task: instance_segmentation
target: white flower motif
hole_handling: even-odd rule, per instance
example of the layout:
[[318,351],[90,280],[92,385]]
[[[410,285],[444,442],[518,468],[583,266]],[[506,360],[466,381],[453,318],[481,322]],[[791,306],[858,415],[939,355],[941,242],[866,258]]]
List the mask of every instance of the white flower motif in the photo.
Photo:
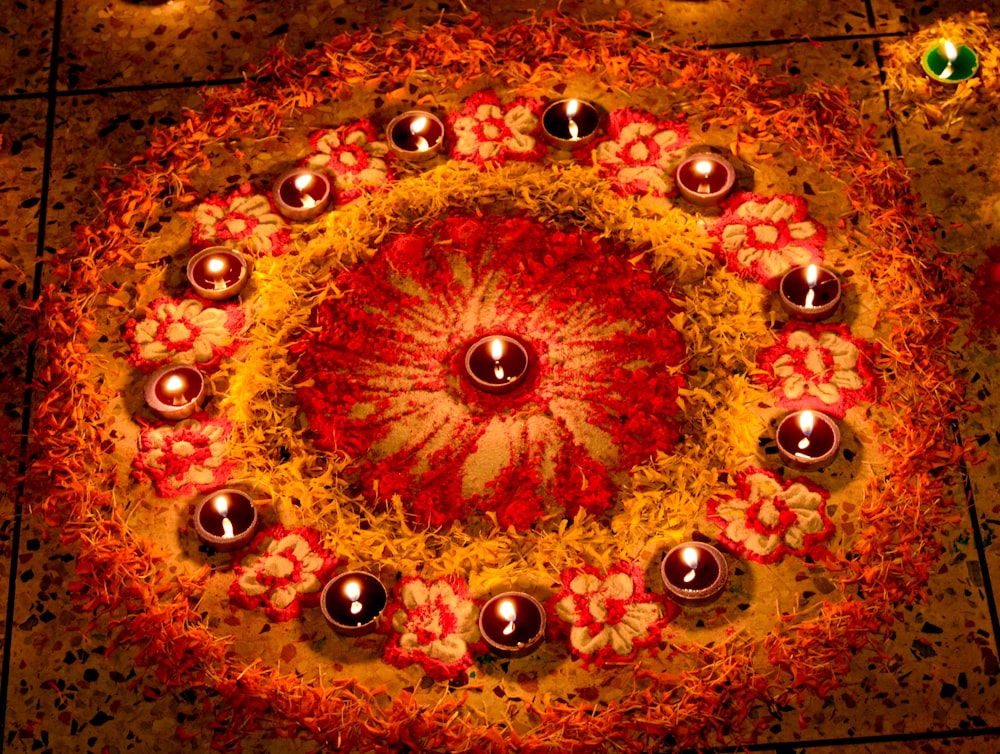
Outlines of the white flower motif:
[[454,155],[482,162],[502,158],[506,153],[518,159],[530,158],[538,151],[539,145],[535,136],[540,120],[528,102],[516,102],[505,110],[493,92],[483,91],[475,94],[467,100],[464,113],[453,117],[451,124],[455,134]]
[[756,201],[746,201],[736,207],[734,222],[727,223],[721,233],[722,249],[735,254],[736,260],[741,267],[748,268],[756,264],[763,275],[769,278],[777,277],[791,267],[810,263],[815,255],[817,246],[822,243],[823,235],[815,223],[804,217],[804,208],[776,195],[766,202]]
[[235,338],[226,325],[229,317],[225,309],[205,306],[195,299],[169,300],[160,300],[153,310],[153,316],[136,324],[133,337],[141,359],[154,363],[171,359],[178,363],[191,364],[208,362],[212,359],[215,351],[231,344]]
[[793,483],[786,489],[770,474],[756,473],[748,476],[749,492],[745,498],[733,498],[719,503],[714,513],[726,523],[725,535],[728,539],[745,547],[750,553],[763,557],[775,555],[783,547],[793,551],[803,551],[808,535],[820,535],[827,529],[827,522],[822,515],[823,497],[799,482]]
[[629,109],[612,114],[610,128],[612,137],[597,144],[594,151],[596,161],[607,171],[612,172],[619,183],[636,191],[648,191],[659,196],[674,192],[674,182],[670,170],[681,149],[687,142],[686,133],[668,123],[658,122],[650,115]]
[[[816,339],[808,331],[798,330],[790,334],[787,348],[805,352],[804,357],[791,352],[783,354],[773,363],[774,375],[782,380],[782,388],[787,398],[794,400],[808,394],[817,398],[826,404],[832,405],[841,399],[841,389],[856,390],[864,388],[865,383],[857,369],[860,352],[855,344],[834,332],[824,331]],[[801,363],[808,375],[796,367],[796,363]]]
[[238,193],[223,202],[207,201],[197,205],[194,210],[195,236],[203,242],[241,241],[252,250],[264,253],[273,253],[276,249],[276,240],[288,226],[282,218],[272,210],[269,198],[261,194],[242,194]]
[[[603,580],[590,573],[581,573],[573,578],[570,583],[571,594],[559,600],[556,606],[556,613],[564,621],[571,624],[570,640],[574,648],[582,654],[593,654],[608,646],[619,656],[631,656],[635,640],[648,636],[650,627],[660,619],[659,606],[653,602],[632,602],[634,587],[632,577],[625,573],[612,573]],[[587,609],[590,616],[580,616],[574,594],[587,597]],[[592,627],[595,623],[601,626],[599,631],[592,633]],[[577,625],[583,617],[585,625]]]
[[418,651],[439,662],[447,665],[460,662],[467,652],[467,644],[478,640],[477,610],[473,601],[457,594],[447,581],[439,580],[429,584],[415,578],[401,587],[400,598],[406,609],[397,611],[393,617],[393,628],[400,633],[399,644],[400,648],[409,652]]
[[389,151],[388,143],[374,138],[367,123],[363,122],[344,135],[341,130],[328,131],[314,139],[315,153],[306,160],[307,166],[319,170],[329,170],[332,174],[335,188],[339,194],[354,198],[360,190],[376,188],[388,182],[389,168],[385,158]]
[[[273,541],[259,558],[256,564],[242,573],[238,580],[239,586],[249,597],[259,597],[270,591],[269,600],[275,608],[284,609],[290,606],[298,595],[319,592],[323,585],[316,574],[324,567],[324,558],[313,552],[308,541],[299,534],[289,533],[280,539]],[[299,568],[298,578],[294,577],[297,564]],[[282,582],[275,586],[275,581]]]

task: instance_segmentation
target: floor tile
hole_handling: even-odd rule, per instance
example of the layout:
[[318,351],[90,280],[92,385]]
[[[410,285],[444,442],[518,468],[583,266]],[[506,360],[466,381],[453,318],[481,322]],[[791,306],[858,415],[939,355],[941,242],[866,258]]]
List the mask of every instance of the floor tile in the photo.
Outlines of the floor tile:
[[991,14],[996,20],[1000,14],[995,2],[979,0],[871,0],[876,20],[876,29],[880,32],[895,32],[902,31],[911,33],[931,24],[953,16],[971,11],[984,11]]
[[[28,345],[30,330],[26,306],[32,299],[43,171],[46,103],[41,100],[27,100],[22,102],[11,101],[0,103],[0,151],[3,155],[3,169],[0,173],[0,580],[5,605],[7,584],[16,571],[11,562],[15,539],[19,468],[23,458],[22,445]],[[0,609],[1,636],[6,632],[6,612]]]
[[7,4],[3,18],[0,22],[0,94],[44,93],[47,89],[52,52],[52,43],[56,4],[51,2],[30,2],[26,0],[18,0]]

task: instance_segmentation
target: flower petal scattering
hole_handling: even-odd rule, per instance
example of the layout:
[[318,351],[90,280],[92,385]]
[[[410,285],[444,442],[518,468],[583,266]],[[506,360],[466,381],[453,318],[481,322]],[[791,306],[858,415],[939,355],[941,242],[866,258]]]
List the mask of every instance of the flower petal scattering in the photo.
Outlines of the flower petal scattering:
[[[435,526],[462,519],[476,510],[495,516],[501,525],[524,529],[558,515],[573,515],[581,508],[596,514],[610,507],[629,467],[671,449],[678,438],[676,397],[684,379],[678,372],[686,347],[669,320],[675,311],[663,278],[640,263],[629,262],[627,252],[589,233],[557,231],[527,217],[483,217],[458,213],[393,238],[368,262],[341,275],[336,287],[352,293],[323,303],[315,314],[317,329],[292,346],[299,357],[299,399],[318,447],[359,458],[358,471],[367,491],[384,499],[398,494],[423,523]],[[496,332],[517,334],[530,345],[532,363],[526,385],[507,396],[481,392],[464,377],[466,348],[481,336]]]
[[834,522],[827,516],[825,508],[830,493],[806,479],[781,480],[772,471],[750,468],[736,474],[734,496],[712,500],[708,505],[708,517],[724,528],[720,539],[749,559],[767,563],[777,562],[789,555],[818,558],[823,554],[822,543],[828,540],[834,532]]
[[771,290],[776,288],[782,275],[794,266],[810,264],[822,264],[824,258],[823,247],[826,240],[826,229],[809,216],[807,204],[803,198],[793,194],[770,196],[761,196],[748,192],[738,192],[723,202],[724,214],[709,230],[718,240],[720,254],[731,269],[763,284]]

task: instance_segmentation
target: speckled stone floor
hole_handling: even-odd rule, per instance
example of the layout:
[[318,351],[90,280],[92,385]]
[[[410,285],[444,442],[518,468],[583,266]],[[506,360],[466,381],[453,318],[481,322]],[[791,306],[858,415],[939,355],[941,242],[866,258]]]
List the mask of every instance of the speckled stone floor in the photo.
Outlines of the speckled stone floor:
[[[99,165],[121,166],[146,147],[150,130],[201,104],[201,87],[236,82],[269,47],[280,44],[295,55],[338,33],[367,23],[386,30],[400,18],[417,27],[449,14],[481,13],[488,24],[504,25],[529,13],[553,9],[589,21],[614,17],[625,8],[657,38],[692,39],[772,60],[775,71],[846,85],[885,148],[903,158],[928,209],[940,219],[939,244],[946,253],[965,256],[970,271],[985,262],[985,249],[1000,243],[1000,133],[994,111],[969,112],[958,122],[930,125],[920,111],[895,100],[897,93],[883,86],[883,48],[951,15],[979,9],[1000,25],[998,2],[930,0],[592,0],[483,2],[472,0],[349,3],[342,0],[195,0],[5,1],[0,23],[0,341],[0,479],[15,479],[35,451],[26,438],[39,397],[29,389],[39,359],[22,319],[50,273],[45,263],[53,250],[72,243],[75,223],[94,217]],[[779,726],[750,750],[782,752],[1000,752],[1000,673],[997,605],[1000,570],[1000,368],[996,351],[978,344],[965,352],[971,396],[983,407],[956,430],[979,441],[989,458],[968,471],[968,509],[946,538],[949,553],[931,579],[929,600],[900,613],[901,628],[886,648],[893,672],[859,670],[843,694],[810,714],[808,729]],[[178,724],[196,724],[204,709],[193,694],[161,694],[138,677],[124,653],[101,657],[107,641],[107,620],[98,620],[88,634],[53,629],[80,625],[66,596],[75,555],[30,515],[32,490],[0,484],[0,573],[6,593],[1,611],[3,715],[1,752],[169,752],[182,750],[173,733]],[[306,744],[247,740],[246,751],[306,751]]]

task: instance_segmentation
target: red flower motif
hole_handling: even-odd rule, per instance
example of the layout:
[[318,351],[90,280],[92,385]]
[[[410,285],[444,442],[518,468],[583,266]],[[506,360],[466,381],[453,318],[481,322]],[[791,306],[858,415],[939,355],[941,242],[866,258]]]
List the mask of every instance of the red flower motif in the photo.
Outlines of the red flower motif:
[[583,660],[585,668],[593,665],[599,667],[612,662],[623,662],[633,659],[641,648],[656,647],[663,627],[679,613],[679,608],[660,596],[646,591],[642,569],[638,564],[621,561],[611,566],[605,575],[591,565],[564,570],[561,575],[562,589],[548,601],[547,608],[553,633],[567,633],[572,654]]
[[652,194],[656,196],[667,196],[677,194],[673,174],[673,167],[681,155],[681,150],[690,143],[688,127],[684,121],[660,119],[647,112],[632,108],[611,112],[608,122],[608,135],[593,145],[578,149],[575,155],[580,162],[589,162],[593,151],[593,158],[604,176],[611,178],[621,194]]
[[724,528],[720,539],[737,552],[750,559],[765,563],[777,562],[787,555],[820,559],[826,554],[821,545],[833,535],[834,525],[827,515],[825,508],[830,493],[803,477],[790,480],[781,480],[772,471],[756,468],[749,468],[735,475],[735,494],[728,498],[708,502],[708,518]]
[[747,192],[739,192],[729,197],[723,204],[724,214],[708,231],[718,239],[719,254],[726,260],[729,267],[743,276],[751,278],[774,290],[785,272],[795,266],[814,263],[820,265],[823,261],[823,245],[826,239],[826,229],[809,217],[805,200],[795,195],[780,195],[764,197]]
[[130,319],[126,328],[125,338],[132,350],[128,362],[143,372],[148,373],[169,362],[193,364],[203,369],[217,366],[222,358],[230,356],[243,344],[239,336],[246,324],[245,315],[240,305],[235,303],[217,306],[209,305],[201,298],[193,296],[188,298],[174,299],[166,297],[157,299],[149,305],[147,316],[141,320]]
[[777,396],[779,405],[793,410],[816,409],[842,418],[850,407],[864,401],[874,401],[879,381],[873,367],[877,347],[852,336],[849,327],[841,323],[829,324],[807,324],[792,322],[783,328],[775,344],[759,352],[757,362],[761,370],[756,379]]
[[[351,454],[368,492],[385,500],[398,494],[425,524],[442,526],[479,508],[503,525],[524,529],[557,515],[574,515],[581,507],[595,514],[608,509],[629,468],[677,442],[675,397],[683,380],[676,372],[684,357],[684,343],[668,321],[674,311],[663,279],[641,264],[630,264],[624,251],[589,233],[554,231],[527,217],[491,218],[459,215],[394,238],[367,263],[343,274],[337,285],[352,294],[325,303],[315,312],[316,330],[291,348],[300,355],[300,400],[319,448]],[[525,385],[504,396],[481,392],[464,377],[464,351],[480,336],[495,332],[519,334],[532,350],[532,367]]]
[[223,485],[237,464],[227,459],[228,439],[232,431],[232,424],[226,419],[191,419],[173,424],[165,424],[143,429],[139,439],[140,451],[134,462],[135,473],[144,473],[151,479],[160,497],[177,497],[215,489]]
[[472,665],[472,650],[480,640],[477,622],[479,602],[470,595],[465,581],[458,576],[441,578],[427,583],[416,577],[407,577],[400,582],[397,589],[397,600],[386,609],[390,619],[390,639],[385,648],[384,658],[388,663],[401,668],[416,662],[421,664],[428,676],[442,682],[454,679]]
[[391,163],[392,156],[387,142],[379,139],[379,130],[368,120],[362,120],[338,128],[317,131],[309,137],[314,153],[304,160],[303,164],[314,169],[327,171],[333,175],[334,200],[339,204],[345,204],[365,194],[382,188],[394,179]]
[[226,197],[210,196],[194,208],[193,217],[195,223],[192,233],[192,247],[199,248],[212,245],[235,244],[265,255],[278,256],[287,251],[291,231],[285,221],[276,211],[268,195],[252,193],[250,184],[245,184]]
[[461,110],[448,114],[447,122],[452,131],[451,150],[452,158],[474,162],[482,166],[491,163],[504,164],[506,160],[539,161],[548,149],[541,138],[541,116],[544,106],[542,100],[519,97],[507,105],[503,105],[493,90],[482,90],[472,95],[464,102]]
[[245,565],[242,559],[235,564],[236,578],[231,585],[228,593],[232,606],[247,609],[262,609],[272,621],[284,621],[300,617],[304,607],[317,607],[324,586],[337,565],[337,557],[319,545],[320,535],[316,530],[306,527],[287,530],[279,524],[258,533],[244,558],[254,557],[250,565]]

